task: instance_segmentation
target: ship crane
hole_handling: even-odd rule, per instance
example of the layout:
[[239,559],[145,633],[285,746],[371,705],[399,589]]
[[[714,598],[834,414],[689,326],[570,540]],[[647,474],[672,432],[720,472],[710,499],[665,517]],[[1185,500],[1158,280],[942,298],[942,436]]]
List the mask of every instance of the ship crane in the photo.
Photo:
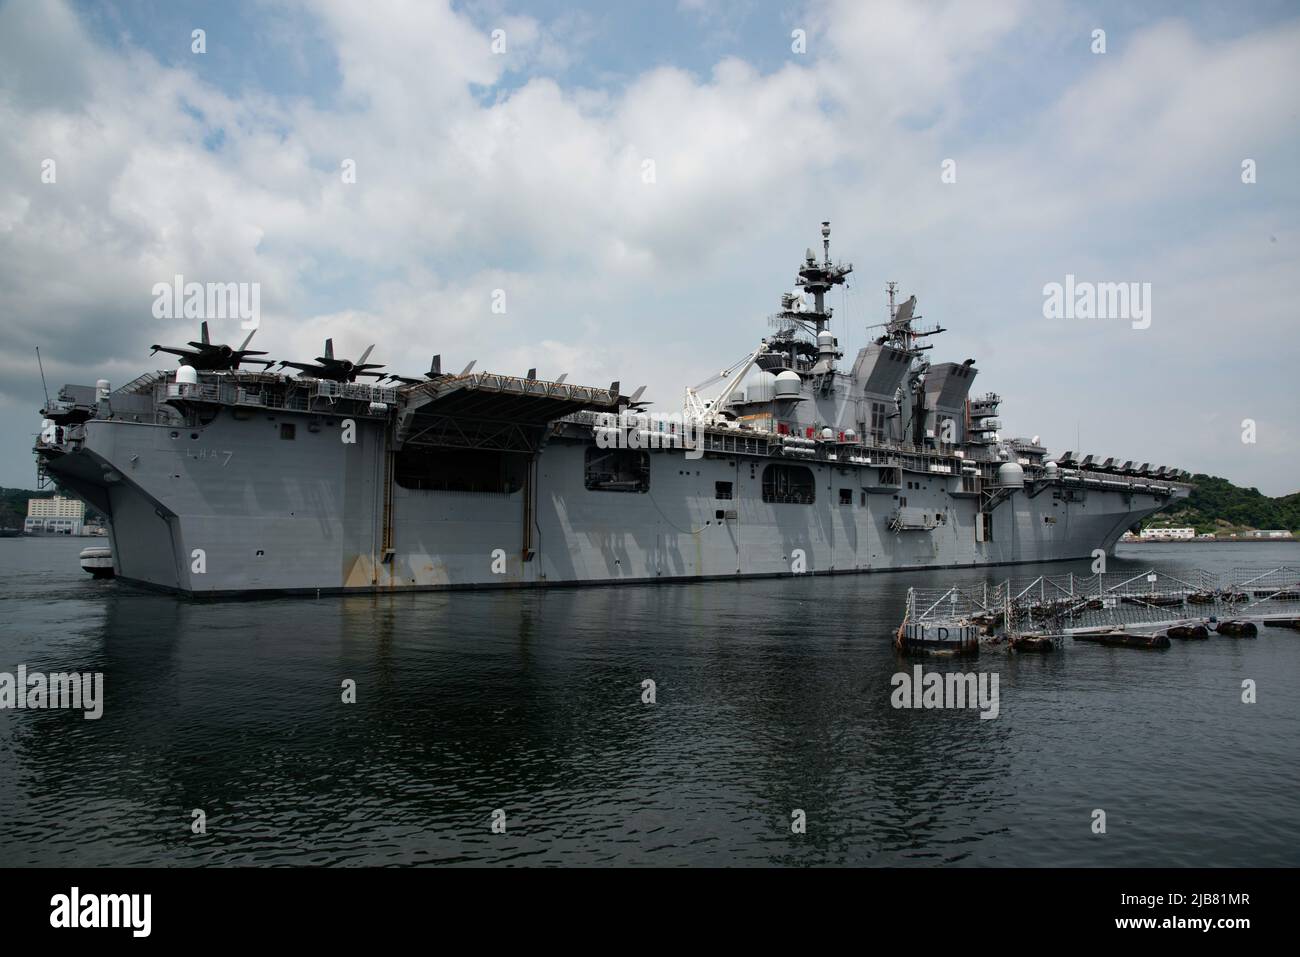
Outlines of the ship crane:
[[[767,351],[767,343],[764,339],[755,350],[744,358],[718,374],[692,387],[687,387],[685,395],[685,412],[690,419],[703,425],[712,425],[721,422],[724,418],[720,411],[738,386],[744,379],[760,355]],[[715,399],[707,400],[702,398],[700,392],[729,377],[731,381]]]

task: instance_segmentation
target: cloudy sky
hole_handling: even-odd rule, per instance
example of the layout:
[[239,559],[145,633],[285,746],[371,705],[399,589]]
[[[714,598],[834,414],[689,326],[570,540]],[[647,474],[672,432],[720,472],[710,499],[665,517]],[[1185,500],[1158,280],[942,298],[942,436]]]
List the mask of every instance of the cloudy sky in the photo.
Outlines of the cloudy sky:
[[[885,314],[884,283],[896,279],[926,319],[943,323],[933,359],[978,359],[976,390],[1003,394],[1004,434],[1041,435],[1047,445],[1181,466],[1281,494],[1300,489],[1299,235],[1300,5],[1291,3],[839,2],[351,2],[0,2],[0,169],[0,485],[30,487],[42,394],[33,351],[40,345],[50,386],[108,378],[116,386],[159,364],[147,347],[194,338],[193,322],[153,317],[155,282],[259,282],[263,312],[254,344],[281,358],[310,359],[329,335],[343,355],[377,342],[374,359],[413,375],[438,351],[452,370],[476,358],[481,369],[647,387],[656,410],[679,409],[682,391],[752,351],[824,218],[833,222],[832,255],[855,263],[853,287],[832,299],[840,344],[855,351]],[[1073,274],[1079,281],[1151,283],[1150,328],[1119,319],[1045,319],[1043,287]],[[238,342],[245,334],[232,321],[213,323],[217,340]],[[1257,442],[1242,443],[1244,419],[1256,422]],[[504,290],[505,313],[493,312],[493,290]]]

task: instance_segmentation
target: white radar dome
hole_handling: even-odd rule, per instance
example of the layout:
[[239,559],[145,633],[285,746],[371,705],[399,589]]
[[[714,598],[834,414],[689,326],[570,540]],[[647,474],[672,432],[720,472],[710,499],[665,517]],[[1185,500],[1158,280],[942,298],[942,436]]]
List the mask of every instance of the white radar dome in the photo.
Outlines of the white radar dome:
[[774,398],[776,377],[768,372],[762,372],[752,381],[747,390],[747,397],[750,402],[770,402]]
[[801,391],[801,380],[798,374],[790,370],[786,370],[779,373],[775,378],[775,396],[779,398],[794,397],[799,395]]
[[1016,488],[1024,485],[1024,473],[1022,468],[1018,463],[1008,462],[999,466],[997,470],[996,481],[997,486],[1004,488]]

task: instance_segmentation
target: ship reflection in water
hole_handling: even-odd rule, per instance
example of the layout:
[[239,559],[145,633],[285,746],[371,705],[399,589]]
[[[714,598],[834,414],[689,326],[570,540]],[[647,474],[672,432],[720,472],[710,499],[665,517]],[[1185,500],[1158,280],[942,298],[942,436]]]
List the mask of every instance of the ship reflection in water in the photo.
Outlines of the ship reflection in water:
[[[0,642],[0,669],[103,671],[106,700],[101,721],[55,711],[0,714],[0,855],[10,865],[513,863],[559,864],[1178,865],[1295,865],[1300,863],[1300,637],[1270,628],[1257,641],[1184,642],[1160,655],[1081,645],[1050,656],[983,655],[975,661],[928,661],[925,669],[999,673],[1000,713],[987,721],[974,710],[895,710],[890,677],[914,664],[894,656],[890,641],[908,585],[983,579],[979,571],[513,592],[437,593],[193,603],[89,579],[77,566],[78,542],[0,543],[0,599],[8,626]],[[1114,568],[1215,563],[1225,550],[1183,545],[1116,560]],[[1269,546],[1260,557],[1235,550],[1231,562],[1298,562],[1300,546]],[[1244,678],[1258,682],[1258,704],[1240,703]],[[192,810],[206,813],[207,835],[190,834]],[[1107,811],[1107,834],[1091,833],[1095,808]],[[807,834],[790,830],[794,810],[806,811]],[[341,702],[347,679],[356,681],[356,704]],[[655,681],[655,704],[642,703],[644,680]],[[490,829],[496,809],[506,812],[504,835]]]

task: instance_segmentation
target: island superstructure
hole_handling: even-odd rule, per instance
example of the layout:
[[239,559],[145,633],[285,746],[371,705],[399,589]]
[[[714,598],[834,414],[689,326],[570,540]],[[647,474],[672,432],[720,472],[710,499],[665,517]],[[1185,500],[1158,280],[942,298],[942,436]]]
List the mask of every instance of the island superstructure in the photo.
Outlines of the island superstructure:
[[1068,452],[1051,459],[1037,438],[1002,438],[997,393],[972,394],[975,360],[932,364],[926,356],[940,327],[922,325],[914,296],[900,303],[891,282],[887,318],[844,370],[825,295],[853,272],[830,258],[829,224],[823,224],[821,257],[809,248],[767,334],[719,379],[718,392],[688,389],[682,413],[650,413],[637,393],[538,378],[482,372],[443,373],[438,355],[421,377],[386,375],[379,364],[336,359],[331,342],[314,363],[280,362],[209,341],[207,326],[190,348],[154,347],[179,355],[177,369],[147,373],[123,387],[66,385],[48,409],[35,447],[40,473],[107,516],[117,578],[195,596],[652,582],[973,566],[1085,558],[1110,549],[1126,530],[1190,489],[1183,471]]

